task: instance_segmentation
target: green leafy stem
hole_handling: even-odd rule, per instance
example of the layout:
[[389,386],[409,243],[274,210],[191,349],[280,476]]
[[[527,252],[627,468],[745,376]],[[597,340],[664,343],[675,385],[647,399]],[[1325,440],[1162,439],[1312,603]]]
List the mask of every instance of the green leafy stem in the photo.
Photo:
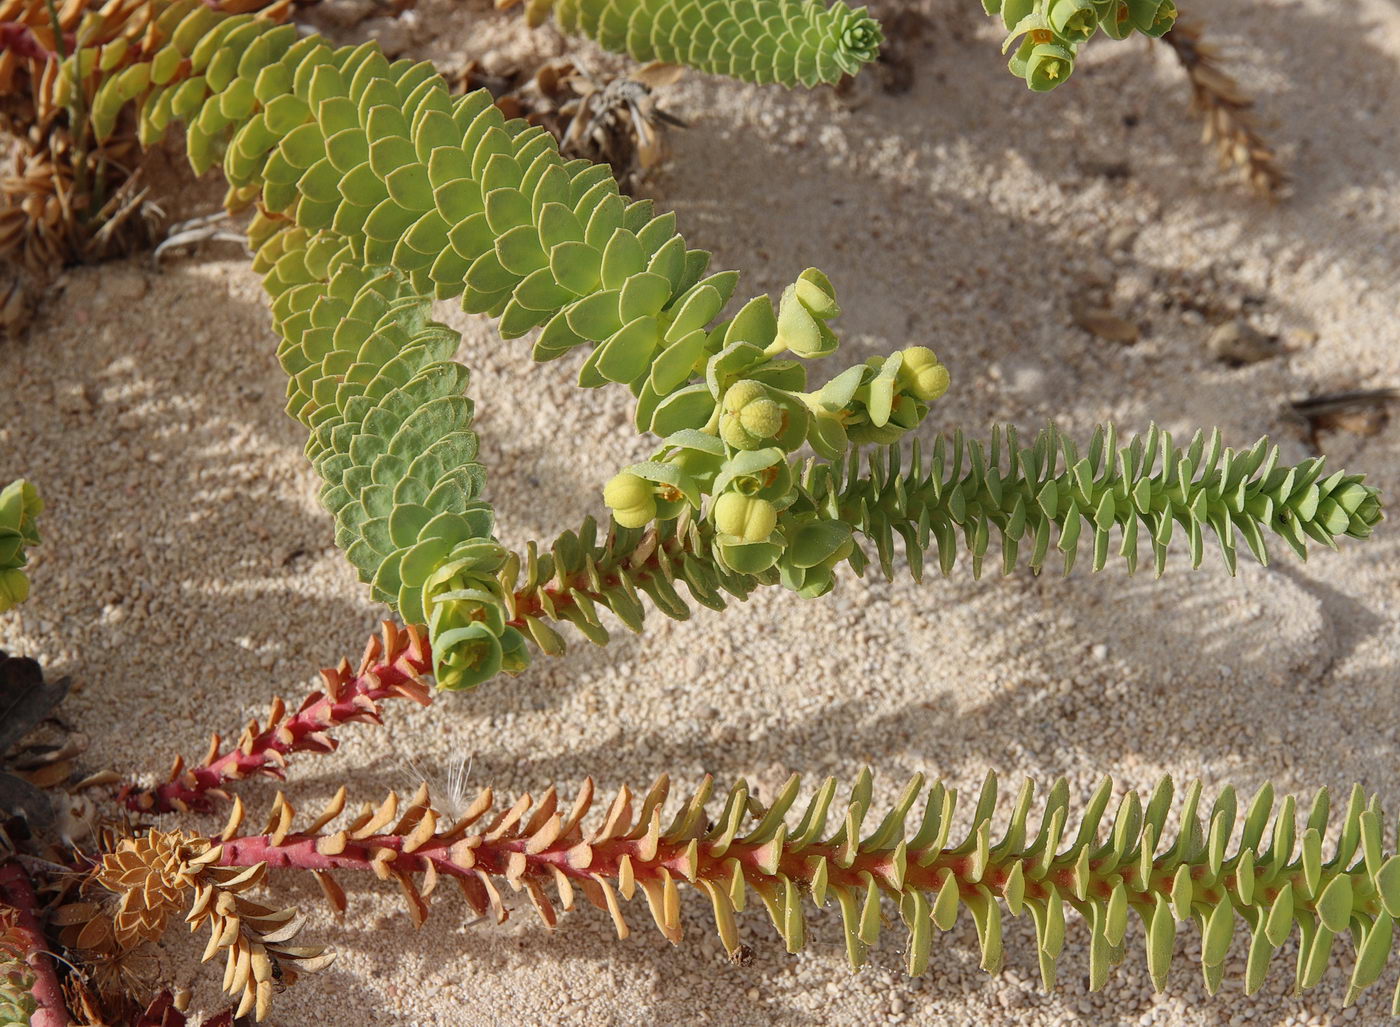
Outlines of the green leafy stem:
[[[983,969],[996,973],[1004,963],[1003,914],[1031,916],[1043,983],[1053,988],[1072,909],[1089,928],[1089,987],[1098,991],[1127,953],[1130,915],[1142,923],[1147,968],[1158,991],[1165,986],[1180,922],[1193,922],[1201,934],[1201,968],[1210,994],[1221,985],[1232,940],[1242,924],[1250,934],[1244,982],[1247,994],[1262,986],[1273,954],[1297,933],[1296,986],[1306,990],[1322,979],[1337,937],[1349,932],[1358,951],[1346,998],[1348,1005],[1379,977],[1394,945],[1394,918],[1400,914],[1400,856],[1395,855],[1394,821],[1358,786],[1351,791],[1330,857],[1323,850],[1333,803],[1327,790],[1319,791],[1300,830],[1297,803],[1265,784],[1245,806],[1227,786],[1205,812],[1199,781],[1177,802],[1171,778],[1163,778],[1146,800],[1129,790],[1106,820],[1114,788],[1107,778],[1092,792],[1076,826],[1070,821],[1070,790],[1064,778],[1051,785],[1032,823],[1035,788],[1028,780],[1016,795],[1004,833],[991,833],[999,802],[996,776],[988,774],[962,840],[952,838],[957,792],[916,774],[884,817],[871,818],[873,779],[865,770],[840,802],[834,778],[822,781],[798,817],[801,781],[795,774],[765,804],[740,780],[713,810],[711,778],[681,802],[668,824],[661,815],[671,787],[663,776],[642,796],[622,788],[591,830],[581,827],[595,800],[590,780],[569,808],[552,788],[497,812],[490,788],[454,817],[435,811],[425,786],[402,812],[393,794],[340,830],[327,827],[337,804],[301,834],[294,829],[294,811],[280,796],[266,835],[238,836],[239,810],[208,858],[228,867],[292,867],[315,872],[341,909],[345,898],[332,873],[370,871],[399,881],[417,923],[426,918],[432,883],[451,876],[477,911],[507,916],[496,881],[525,892],[548,925],[558,920],[549,889],[567,911],[578,892],[612,917],[620,938],[630,933],[619,903],[642,891],[658,928],[672,942],[681,940],[680,886],[689,885],[709,898],[721,940],[732,954],[741,949],[736,916],[755,894],[791,953],[807,944],[805,907],[837,900],[852,968],[866,963],[883,927],[882,899],[893,900],[908,931],[906,969],[916,975],[930,966],[934,929],[950,930],[965,909],[975,922]],[[1173,839],[1166,828],[1175,804],[1179,829]]]
[[523,556],[510,556],[499,574],[510,626],[525,629],[548,653],[562,652],[563,640],[541,621],[566,619],[599,645],[609,637],[598,611],[608,609],[632,630],[640,630],[644,614],[639,590],[667,615],[684,620],[690,613],[676,586],[682,582],[695,600],[716,610],[725,607],[724,593],[744,599],[759,585],[779,582],[807,596],[830,590],[836,568],[844,561],[862,575],[876,562],[886,579],[894,577],[895,538],[901,539],[915,580],[920,579],[930,549],[942,574],[951,573],[961,552],[967,552],[978,575],[994,535],[1000,539],[1002,573],[1010,573],[1028,551],[1030,568],[1040,570],[1053,544],[1069,573],[1082,541],[1090,546],[1095,571],[1105,566],[1116,533],[1119,553],[1131,573],[1137,567],[1139,540],[1149,543],[1160,576],[1173,538],[1185,537],[1193,567],[1202,562],[1206,537],[1213,537],[1230,572],[1236,570],[1238,537],[1258,561],[1267,563],[1266,531],[1280,536],[1304,559],[1309,539],[1334,548],[1338,536],[1367,538],[1381,515],[1377,493],[1354,474],[1323,474],[1323,457],[1281,467],[1278,449],[1264,438],[1244,452],[1222,448],[1219,432],[1197,434],[1180,450],[1166,431],[1154,428],[1119,445],[1113,427],[1098,429],[1085,455],[1052,427],[1041,431],[1030,446],[1020,447],[1015,429],[994,429],[989,450],[959,434],[937,440],[926,457],[917,438],[906,456],[899,446],[884,446],[833,464],[814,459],[794,475],[793,517],[798,525],[822,525],[825,536],[796,530],[779,568],[753,574],[733,571],[717,549],[723,537],[712,523],[688,516],[645,529],[615,526],[603,541],[591,516],[578,532],[565,532],[545,554],[532,542]]

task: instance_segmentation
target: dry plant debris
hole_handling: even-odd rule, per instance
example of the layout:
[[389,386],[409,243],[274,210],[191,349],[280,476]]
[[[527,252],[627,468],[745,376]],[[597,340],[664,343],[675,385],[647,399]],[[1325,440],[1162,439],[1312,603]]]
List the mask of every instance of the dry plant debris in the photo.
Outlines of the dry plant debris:
[[609,165],[625,189],[633,192],[667,156],[665,128],[685,128],[685,122],[660,108],[654,91],[676,83],[684,72],[679,66],[654,61],[625,73],[596,76],[569,60],[548,61],[532,73],[516,66],[488,67],[474,60],[450,79],[453,91],[461,94],[486,87],[505,116],[545,128],[558,142],[562,155]]
[[1219,50],[1202,41],[1202,30],[1197,24],[1180,19],[1163,37],[1187,73],[1193,93],[1192,108],[1203,119],[1203,140],[1215,147],[1223,170],[1235,166],[1255,194],[1267,199],[1279,199],[1286,193],[1290,178],[1279,163],[1275,152],[1259,133],[1252,110],[1254,103],[1235,79],[1221,68]]
[[[34,306],[61,267],[116,257],[150,245],[162,216],[140,183],[135,118],[128,113],[107,137],[96,139],[87,118],[100,89],[152,55],[163,40],[157,26],[173,6],[166,0],[64,0],[51,12],[47,0],[0,0],[0,140],[6,141],[5,170],[0,176],[0,330],[12,335],[24,330]],[[213,0],[210,9],[228,14],[251,13],[280,22],[290,14],[292,0]],[[77,66],[65,58],[77,48],[100,57]]]
[[[237,1000],[236,1018],[252,1012],[259,1021],[265,1019],[274,989],[293,982],[299,972],[313,972],[329,963],[334,956],[321,947],[292,945],[304,922],[293,908],[278,909],[255,902],[245,895],[262,881],[267,865],[237,868],[218,865],[221,847],[187,833],[150,831],[147,835],[121,839],[94,868],[85,886],[94,900],[67,904],[56,911],[55,922],[64,926],[64,943],[93,959],[104,960],[115,968],[163,935],[172,917],[183,913],[192,930],[206,925],[210,932],[203,961],[225,952],[224,991]],[[109,975],[106,983],[119,991],[130,984],[120,972]]]

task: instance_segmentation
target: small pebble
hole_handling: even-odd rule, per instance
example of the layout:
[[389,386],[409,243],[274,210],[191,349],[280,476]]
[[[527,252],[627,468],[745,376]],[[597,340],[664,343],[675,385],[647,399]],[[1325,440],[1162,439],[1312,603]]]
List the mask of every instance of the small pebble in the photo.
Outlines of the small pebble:
[[1208,352],[1215,360],[1234,366],[1256,363],[1279,355],[1280,351],[1276,340],[1263,334],[1244,321],[1234,320],[1217,326],[1211,333],[1207,341]]

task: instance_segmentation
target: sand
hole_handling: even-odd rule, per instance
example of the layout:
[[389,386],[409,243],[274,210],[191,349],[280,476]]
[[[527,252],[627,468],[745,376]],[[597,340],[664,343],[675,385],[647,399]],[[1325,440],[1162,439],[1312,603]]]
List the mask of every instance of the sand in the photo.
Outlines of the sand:
[[[866,90],[855,109],[831,96],[749,88],[692,75],[664,95],[665,107],[692,122],[649,187],[718,265],[747,271],[741,294],[778,290],[811,263],[829,272],[844,304],[842,361],[916,343],[935,346],[955,378],[923,432],[1056,422],[1082,439],[1104,419],[1131,430],[1219,425],[1235,446],[1271,433],[1291,460],[1316,452],[1288,401],[1330,391],[1400,385],[1399,10],[1385,0],[1194,4],[1250,91],[1298,182],[1292,201],[1269,208],[1216,174],[1185,111],[1186,87],[1164,47],[1098,42],[1064,89],[1034,97],[1006,75],[976,4],[936,3],[929,42],[913,49],[915,83],[902,97]],[[1400,642],[1400,545],[1390,524],[1373,540],[1299,562],[1277,546],[1273,566],[1190,570],[1178,552],[1162,582],[1123,571],[974,579],[964,563],[947,580],[844,581],[832,597],[810,603],[773,589],[738,607],[587,646],[422,710],[392,707],[387,729],[347,728],[337,756],[295,760],[288,790],[308,810],[343,783],[365,801],[471,755],[471,781],[509,795],[596,778],[601,787],[745,776],[766,796],[794,769],[808,782],[873,766],[882,802],[919,770],[968,792],[993,768],[1009,788],[1065,775],[1080,803],[1105,771],[1123,788],[1149,789],[1162,773],[1250,793],[1268,779],[1285,792],[1360,784],[1400,808],[1395,709]],[[236,246],[214,243],[155,272],[147,256],[68,273],[27,340],[0,347],[7,416],[0,432],[0,481],[25,473],[48,499],[30,603],[0,619],[0,646],[36,655],[76,683],[63,715],[91,739],[87,765],[153,778],[178,751],[197,756],[210,729],[230,733],[277,694],[298,697],[321,666],[355,654],[381,615],[335,548],[297,425],[282,413],[283,384],[257,282]],[[351,914],[337,923],[308,879],[279,877],[276,894],[310,913],[304,938],[335,945],[339,961],[277,999],[279,1025],[986,1023],[1375,1023],[1388,1009],[1394,966],[1354,1009],[1341,1010],[1351,946],[1342,943],[1320,988],[1293,998],[1291,944],[1256,997],[1242,995],[1243,937],[1237,937],[1221,994],[1206,1002],[1192,931],[1183,931],[1167,994],[1155,996],[1137,950],[1098,995],[1086,993],[1087,930],[1072,926],[1056,993],[1041,994],[1028,922],[1008,921],[1006,971],[982,974],[970,919],[936,942],[934,969],[919,980],[902,974],[903,930],[892,924],[861,974],[847,970],[835,906],[811,916],[809,949],[791,957],[758,910],[741,917],[754,962],[730,966],[712,932],[707,902],[687,895],[684,944],[673,948],[654,932],[640,899],[629,911],[634,937],[620,944],[597,910],[569,914],[552,934],[524,907],[503,927],[475,923],[459,897],[443,893],[424,929],[412,928],[395,891],[350,880]],[[443,309],[464,335],[492,496],[507,543],[549,536],[600,509],[600,482],[649,448],[626,433],[626,395],[572,389],[577,362],[536,368],[524,342],[502,343],[486,321]],[[424,0],[406,36],[414,51],[444,61],[486,51],[538,56],[562,52],[560,39],[483,8]],[[1394,420],[1370,434],[1326,430],[1315,440],[1335,466],[1365,470],[1388,497],[1400,493],[1400,429]],[[1234,369],[1207,355],[1211,329],[1234,319],[1280,338],[1280,356]],[[1143,331],[1135,346],[1100,340],[1073,326],[1071,307],[1094,290]],[[193,213],[215,202],[214,186],[185,184],[167,208]],[[195,1007],[216,1009],[217,969],[200,976]],[[241,789],[253,810],[265,809],[275,786],[253,781]],[[182,983],[194,973],[174,940],[167,973]]]

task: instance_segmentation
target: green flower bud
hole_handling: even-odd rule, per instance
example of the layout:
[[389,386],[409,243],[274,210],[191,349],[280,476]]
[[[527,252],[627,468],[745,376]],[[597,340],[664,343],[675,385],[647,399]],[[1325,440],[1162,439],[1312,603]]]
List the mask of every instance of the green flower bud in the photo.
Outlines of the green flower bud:
[[802,273],[795,284],[785,289],[780,301],[774,345],[791,351],[801,357],[812,358],[826,355],[837,349],[838,341],[825,322],[841,313],[830,282],[822,271],[810,267]]
[[4,570],[0,570],[0,612],[4,612],[25,601],[29,594],[29,580],[23,571],[14,568]]
[[613,477],[604,488],[604,500],[619,525],[626,528],[639,528],[650,522],[657,515],[657,507],[652,484],[637,475],[624,472]]
[[505,623],[506,596],[498,574],[508,555],[500,546],[486,539],[473,539],[456,547],[429,575],[421,587],[438,687],[452,691],[472,687],[503,671],[514,674],[529,665],[529,652],[521,635]]
[[731,386],[725,393],[720,421],[720,436],[729,445],[742,450],[758,449],[782,430],[784,413],[761,383],[751,380],[742,380]]
[[715,526],[723,534],[733,536],[745,542],[753,543],[766,541],[776,527],[777,510],[773,503],[763,499],[747,496],[737,492],[730,492],[719,497],[715,504],[713,513]]
[[1047,9],[1047,19],[1053,31],[1070,43],[1077,44],[1088,40],[1097,29],[1099,17],[1091,0],[1052,0]]
[[835,291],[828,277],[817,268],[808,268],[800,274],[794,286],[796,297],[813,316],[825,320],[839,316],[840,310],[835,297]]
[[1074,55],[1071,50],[1061,45],[1053,43],[1040,43],[1033,47],[1027,60],[1025,76],[1029,87],[1034,91],[1050,91],[1062,83],[1072,74],[1074,63]]
[[902,351],[903,362],[898,375],[899,386],[922,402],[928,403],[940,398],[948,389],[951,378],[946,367],[940,363],[932,350],[922,346],[913,346]]

